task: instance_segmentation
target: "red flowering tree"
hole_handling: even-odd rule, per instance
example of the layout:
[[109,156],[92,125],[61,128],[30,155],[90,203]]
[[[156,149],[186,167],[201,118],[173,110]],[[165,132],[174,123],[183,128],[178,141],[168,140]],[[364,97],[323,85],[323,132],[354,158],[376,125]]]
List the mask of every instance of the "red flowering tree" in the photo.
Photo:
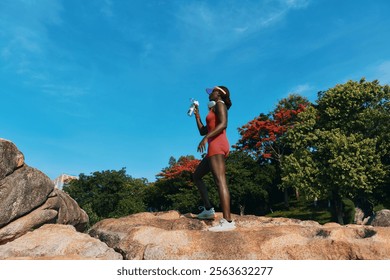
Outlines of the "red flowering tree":
[[200,162],[200,160],[196,159],[192,156],[187,156],[185,157],[180,157],[178,161],[177,162],[171,158],[170,162],[170,166],[162,170],[163,171],[156,175],[158,179],[176,179],[180,177],[181,178],[187,178],[191,180],[191,177],[196,168]]
[[164,168],[160,173],[156,175],[156,179],[157,179],[149,193],[149,207],[158,211],[177,210],[182,213],[195,212],[200,204],[199,203],[200,197],[197,189],[194,185],[192,177],[193,174],[200,161],[192,156],[183,156],[177,160],[171,156],[168,167]]
[[[295,94],[292,94],[279,102],[275,110],[267,115],[261,113],[259,116],[238,129],[241,136],[237,143],[234,147],[238,150],[246,152],[256,158],[261,162],[275,164],[278,176],[275,179],[275,185],[280,185],[280,167],[283,156],[291,153],[288,143],[284,140],[287,132],[296,124],[298,114],[304,110],[309,105],[309,101],[305,98]],[[285,206],[288,207],[288,192],[287,188],[284,188],[284,196]],[[296,193],[297,199],[299,196],[298,191]]]
[[267,115],[261,113],[259,116],[238,129],[241,137],[238,142],[234,147],[239,150],[245,151],[251,154],[261,160],[270,161],[276,161],[280,163],[282,157],[288,148],[285,142],[283,142],[283,138],[288,130],[293,127],[296,122],[298,114],[303,111],[309,103],[305,98],[297,95],[290,95],[288,98],[281,100],[275,110]]

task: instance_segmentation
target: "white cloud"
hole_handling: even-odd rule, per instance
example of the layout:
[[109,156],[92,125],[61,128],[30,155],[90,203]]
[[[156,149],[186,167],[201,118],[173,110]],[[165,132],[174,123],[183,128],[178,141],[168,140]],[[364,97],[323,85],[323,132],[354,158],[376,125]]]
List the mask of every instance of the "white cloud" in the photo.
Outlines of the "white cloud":
[[311,85],[307,84],[301,84],[303,85],[298,85],[294,87],[291,91],[291,93],[301,93],[306,92],[313,89],[313,87]]
[[154,50],[154,46],[153,43],[149,42],[146,42],[142,47],[142,51],[140,53],[140,62],[143,63],[149,56],[153,51]]
[[3,67],[7,68],[7,70],[13,69],[17,73],[27,73],[32,71],[37,67],[33,67],[34,62],[42,60],[45,55],[45,51],[46,47],[49,43],[47,32],[47,24],[61,24],[60,12],[62,7],[58,0],[29,1],[15,0],[2,3],[2,16],[0,20],[0,24],[2,27],[2,31],[0,34],[0,42],[2,42],[2,46],[0,50]]
[[376,73],[377,71],[377,78],[380,82],[382,84],[390,84],[390,59],[389,61],[385,61],[380,64],[377,68]]
[[90,92],[89,86],[70,85],[58,83],[51,84],[42,84],[40,87],[40,91],[44,94],[51,100],[52,99],[56,101],[52,103],[53,109],[57,114],[61,114],[78,118],[89,118],[93,117],[88,105],[81,101],[83,96],[88,95]]
[[291,0],[269,1],[264,0],[262,1],[223,1],[220,5],[213,2],[183,2],[182,6],[176,12],[176,16],[178,20],[177,25],[186,48],[190,45],[194,45],[198,47],[207,47],[208,51],[212,51],[216,52],[233,46],[249,36],[276,24],[284,19],[289,12],[293,10],[306,8],[309,4],[309,0]]
[[114,16],[113,9],[113,4],[112,0],[104,0],[102,6],[100,10],[103,15],[108,18],[110,18]]
[[367,81],[377,80],[382,84],[390,84],[390,60],[384,60],[382,61],[358,70],[357,72],[353,72],[343,80],[343,82],[347,82],[349,80],[359,80],[364,77]]
[[316,94],[315,87],[307,83],[306,84],[302,84],[294,86],[291,90],[289,90],[287,95],[293,94],[297,94],[308,97],[309,98],[314,97]]
[[238,33],[243,33],[247,31],[248,30],[248,26],[244,27],[236,27],[235,26],[234,31]]
[[306,8],[309,4],[310,1],[308,0],[282,0],[283,3],[284,1],[286,5],[291,8],[295,8],[299,9],[302,8]]
[[60,96],[66,99],[66,100],[70,98],[82,96],[87,94],[88,93],[86,89],[87,88],[68,85],[50,84],[46,84],[41,87],[43,92],[50,95],[55,96]]
[[51,39],[48,33],[48,28],[52,25],[58,25],[62,24],[61,14],[62,6],[60,0],[52,0],[30,1],[16,0],[7,2],[0,7],[6,16],[0,18],[0,23],[2,27],[0,34],[0,55],[0,64],[4,71],[10,72],[22,76],[25,84],[29,87],[33,88],[49,97],[53,98],[58,104],[75,104],[78,98],[89,93],[88,87],[73,81],[71,85],[65,85],[59,76],[62,69],[63,65],[60,66],[51,60],[51,51],[52,44]]

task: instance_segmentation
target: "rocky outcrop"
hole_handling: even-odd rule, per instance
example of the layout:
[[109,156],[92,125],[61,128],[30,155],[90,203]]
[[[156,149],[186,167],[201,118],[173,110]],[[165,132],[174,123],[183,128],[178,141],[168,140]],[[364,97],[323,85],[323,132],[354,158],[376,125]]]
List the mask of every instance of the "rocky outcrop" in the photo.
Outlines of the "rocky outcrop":
[[0,180],[1,180],[18,168],[22,166],[24,163],[24,156],[17,148],[13,143],[7,140],[0,138]]
[[77,232],[74,227],[69,225],[48,224],[26,234],[19,238],[0,247],[0,259],[64,259],[68,260],[87,259],[119,260],[123,257],[104,243],[86,234]]
[[44,174],[40,171],[27,165],[24,161],[24,156],[13,143],[7,140],[0,139],[0,244],[4,244],[17,238],[34,229],[38,228],[44,224],[49,223],[70,224],[80,231],[84,230],[88,222],[88,216],[69,195],[55,188],[53,182]]
[[34,209],[25,215],[11,222],[0,229],[0,244],[3,244],[21,236],[30,231],[48,223],[54,223],[74,225],[77,230],[81,231],[85,230],[86,225],[88,221],[88,216],[69,195],[55,188],[48,196],[48,197],[44,204],[35,209]]
[[322,260],[379,259],[390,259],[390,228],[355,225],[340,226],[339,224],[333,223],[322,225],[312,221],[304,221],[282,218],[272,218],[252,216],[234,216],[237,226],[237,230],[226,232],[211,232],[206,229],[215,222],[198,220],[185,217],[174,211],[164,213],[141,213],[117,219],[106,219],[96,224],[90,229],[89,234],[105,242],[109,246],[122,253],[125,259],[143,259],[147,260],[172,259],[262,259],[305,260],[318,259]]
[[0,259],[122,259],[122,256],[104,243],[86,234],[77,231],[84,231],[88,222],[88,216],[68,194],[54,187],[54,183],[42,172],[25,164],[23,155],[12,142],[0,138]]
[[[50,179],[40,171],[25,164],[23,155],[12,142],[0,138],[0,259],[143,259],[148,260],[197,259],[281,259],[285,260],[328,259],[336,260],[363,259],[390,259],[390,210],[384,210],[376,214],[371,226],[365,225],[351,225],[343,226],[333,223],[322,225],[312,221],[303,221],[284,218],[272,218],[253,216],[241,216],[233,215],[237,226],[237,230],[226,232],[211,232],[206,230],[221,218],[220,212],[216,221],[201,221],[175,211],[152,213],[140,213],[117,219],[106,219],[94,225],[87,234],[83,232],[88,221],[88,216],[69,195],[55,188]],[[356,220],[363,221],[365,215],[359,215]]]
[[39,171],[26,165],[24,165],[0,181],[1,182],[0,203],[0,207],[2,214],[0,218],[0,226],[4,226],[12,221],[25,215],[45,203],[54,188],[53,184],[49,178]]
[[377,226],[384,227],[390,227],[390,210],[386,209],[378,210],[380,211],[370,213],[370,216],[368,216],[359,208],[355,208],[355,216],[354,223],[360,225],[371,225],[377,227]]
[[372,219],[371,225],[376,226],[386,227],[390,227],[390,210],[386,209],[382,209],[384,210],[377,211],[374,216],[373,221]]
[[357,207],[355,209],[354,224],[361,225],[371,225],[375,214],[373,211],[369,212],[369,214],[365,213],[361,208]]

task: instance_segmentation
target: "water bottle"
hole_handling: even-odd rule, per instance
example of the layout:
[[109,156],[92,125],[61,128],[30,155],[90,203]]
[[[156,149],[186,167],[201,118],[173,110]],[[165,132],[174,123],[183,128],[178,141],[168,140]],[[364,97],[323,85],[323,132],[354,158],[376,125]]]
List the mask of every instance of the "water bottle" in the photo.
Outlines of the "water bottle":
[[190,101],[191,103],[187,113],[187,115],[191,117],[193,114],[195,107],[195,106],[199,106],[199,102],[196,100],[192,98],[190,98]]

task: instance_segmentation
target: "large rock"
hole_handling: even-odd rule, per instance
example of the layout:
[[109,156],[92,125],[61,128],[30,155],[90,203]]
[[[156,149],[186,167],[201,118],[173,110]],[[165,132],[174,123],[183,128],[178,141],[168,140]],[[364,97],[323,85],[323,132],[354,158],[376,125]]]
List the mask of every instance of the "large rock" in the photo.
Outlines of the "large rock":
[[338,259],[390,259],[390,231],[388,214],[385,210],[377,214],[373,223],[379,227],[360,225],[341,226],[333,223],[322,226],[312,221],[304,221],[281,218],[271,218],[251,216],[233,216],[236,221],[237,229],[229,232],[209,232],[206,228],[218,222],[202,221],[181,215],[176,211],[153,213],[141,213],[118,219],[108,219],[95,224],[88,234],[76,232],[83,231],[88,221],[88,216],[69,195],[57,189],[48,177],[38,170],[24,164],[24,155],[10,142],[0,138],[0,259],[123,259],[147,259],[151,260],[164,259]]
[[76,229],[80,231],[84,231],[89,220],[87,215],[70,196],[58,189],[54,189],[44,204],[36,209],[33,210],[24,216],[17,219],[0,229],[0,245],[13,240],[36,228],[48,223],[69,224],[75,226]]
[[71,197],[62,191],[54,188],[54,183],[42,172],[25,164],[23,155],[12,142],[0,138],[0,241],[0,245],[11,241],[47,223],[69,224],[74,226],[77,230],[81,231],[85,230],[88,220],[88,216]]
[[7,140],[0,138],[0,180],[1,180],[18,168],[24,165],[24,156],[17,148],[13,143]]
[[84,210],[80,208],[76,201],[72,198],[66,193],[58,189],[54,189],[50,197],[51,197],[57,200],[57,205],[53,206],[48,205],[47,209],[54,209],[58,211],[58,216],[55,222],[59,224],[69,224],[75,226],[76,229],[80,231],[84,231],[89,221],[88,216]]
[[[89,234],[100,239],[118,252],[122,252],[125,259],[144,259],[148,260],[173,259],[280,259],[288,260],[321,259],[343,260],[358,259],[390,259],[390,228],[355,225],[341,226],[334,223],[322,225],[312,221],[304,221],[281,218],[271,218],[251,216],[233,216],[237,226],[237,230],[226,232],[209,232],[206,228],[218,222],[202,221],[181,216],[178,212],[173,211],[165,213],[141,213],[117,219],[107,219],[99,222],[90,229]],[[220,219],[222,214],[218,213]]]
[[25,164],[24,166],[16,170],[11,174],[0,181],[0,210],[2,214],[0,217],[0,227],[1,227],[7,224],[11,221],[22,216],[43,204],[47,200],[49,195],[54,190],[54,184],[47,176],[38,170],[30,167]]
[[372,222],[373,218],[373,214],[370,213],[370,216],[369,216],[366,214],[364,212],[361,208],[357,207],[356,206],[355,211],[354,223],[360,225],[370,225]]
[[390,210],[386,209],[384,209],[375,213],[375,215],[372,222],[371,221],[371,225],[376,226],[386,227],[390,227]]
[[28,233],[21,237],[0,247],[0,259],[73,259],[91,259],[114,260],[118,260],[122,259],[121,254],[117,253],[106,245],[106,244],[86,234],[77,232],[73,226],[65,225],[58,225],[48,224]]
[[71,197],[62,191],[54,188],[54,183],[42,172],[25,164],[23,155],[12,142],[0,138],[0,259],[122,259],[122,256],[102,242],[86,234],[76,232],[76,230],[84,231],[88,222],[88,216]]

